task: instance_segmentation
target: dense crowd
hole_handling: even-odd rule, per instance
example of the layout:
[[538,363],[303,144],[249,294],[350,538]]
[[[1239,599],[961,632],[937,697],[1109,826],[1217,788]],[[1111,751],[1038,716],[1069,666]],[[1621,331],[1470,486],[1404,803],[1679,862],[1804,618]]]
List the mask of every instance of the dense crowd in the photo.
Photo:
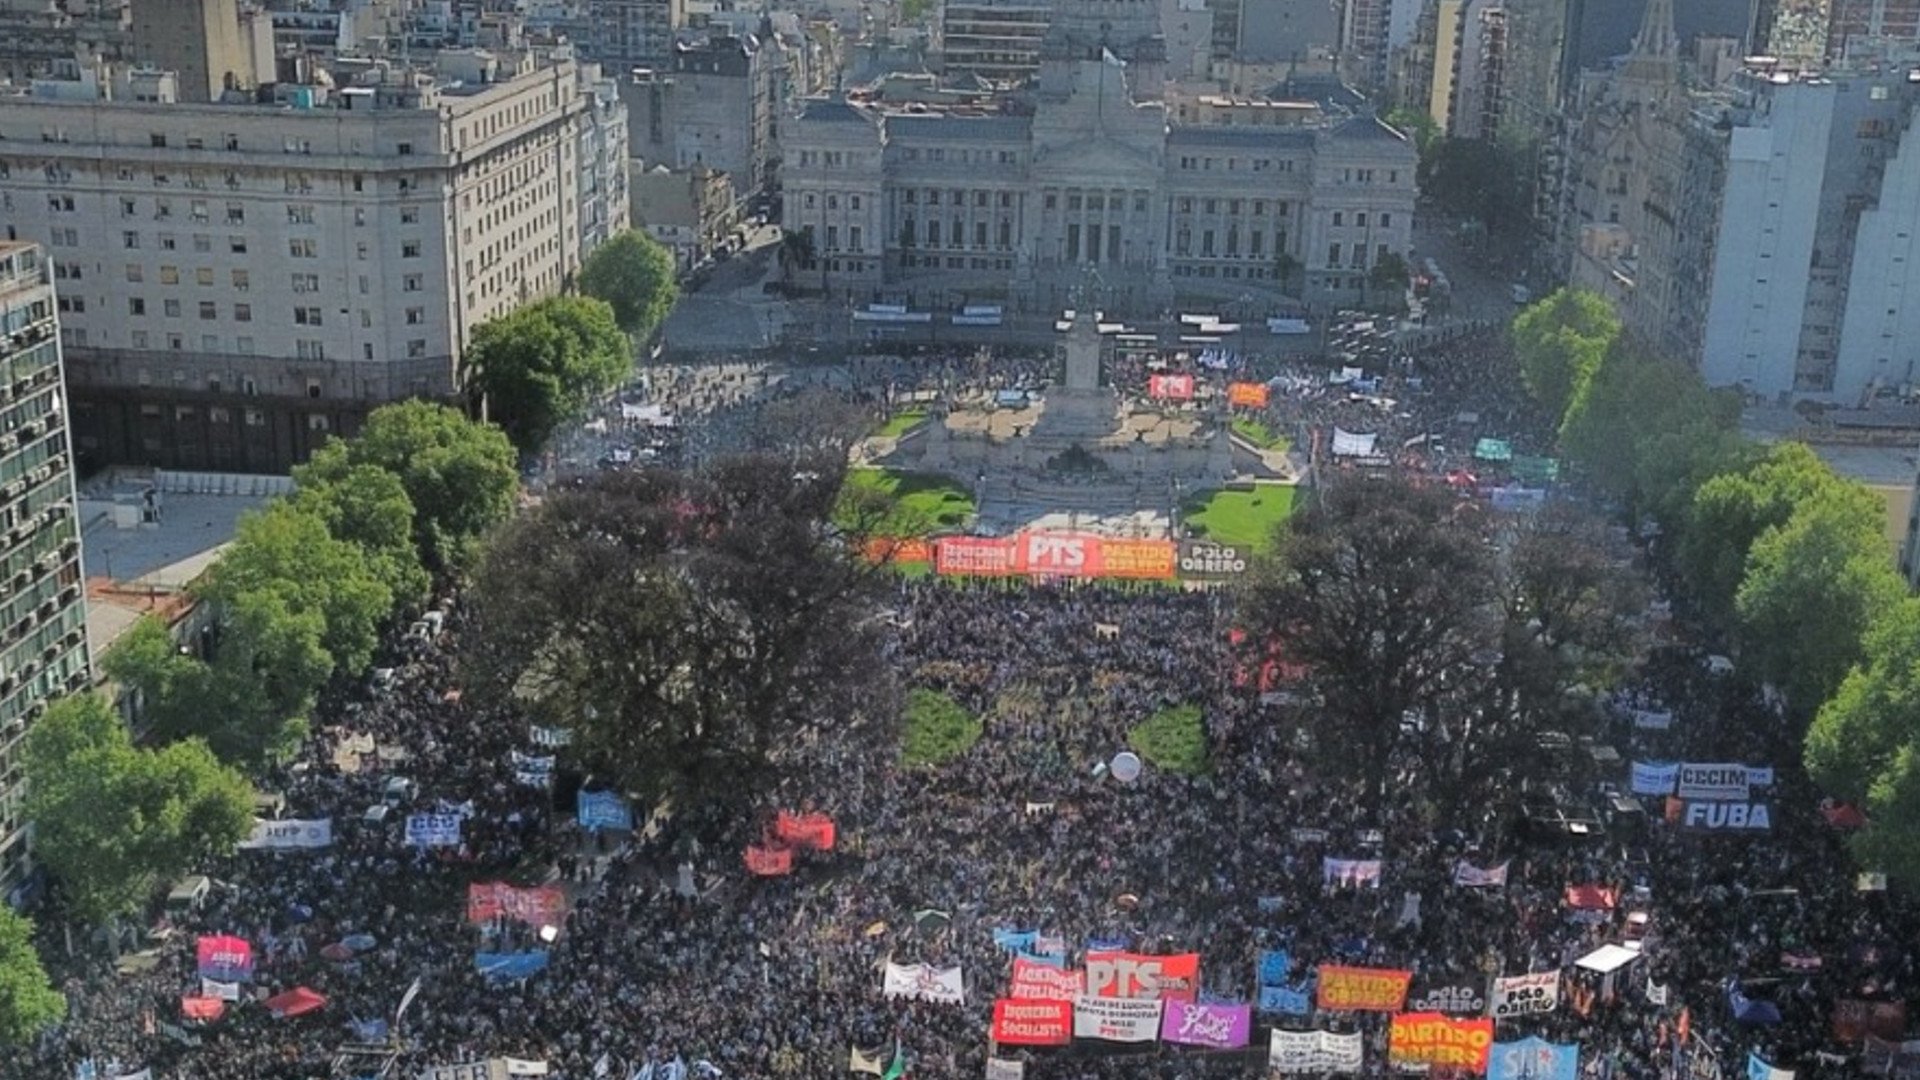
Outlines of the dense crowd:
[[[135,954],[111,962],[99,948],[50,949],[72,1011],[68,1023],[0,1066],[0,1077],[63,1078],[90,1062],[104,1078],[150,1066],[159,1080],[302,1080],[330,1075],[342,1043],[391,1045],[401,1078],[430,1067],[504,1056],[547,1062],[562,1080],[842,1076],[854,1048],[888,1060],[897,1046],[917,1079],[981,1077],[993,999],[1005,992],[1010,964],[993,931],[1033,928],[1065,940],[1075,959],[1092,939],[1147,953],[1197,952],[1209,1000],[1254,1001],[1260,954],[1288,950],[1297,982],[1321,961],[1413,970],[1415,989],[1551,968],[1566,971],[1556,1012],[1500,1026],[1503,1041],[1531,1033],[1578,1044],[1586,1077],[1742,1076],[1750,1048],[1804,1080],[1861,1076],[1857,1045],[1835,1042],[1829,1019],[1838,1000],[1899,1001],[1914,979],[1920,924],[1896,894],[1859,890],[1839,833],[1824,822],[1770,711],[1744,684],[1680,643],[1658,648],[1616,701],[1673,714],[1667,728],[1636,727],[1632,708],[1596,706],[1596,741],[1629,760],[1726,761],[1776,765],[1771,832],[1684,832],[1651,812],[1606,814],[1592,835],[1548,838],[1522,827],[1519,794],[1546,789],[1568,805],[1603,806],[1626,785],[1624,760],[1603,767],[1571,748],[1539,760],[1467,762],[1497,798],[1467,809],[1445,804],[1409,758],[1380,787],[1321,776],[1276,716],[1312,705],[1260,683],[1228,648],[1234,613],[1224,592],[906,582],[893,593],[886,663],[904,684],[941,690],[984,721],[979,745],[944,766],[904,769],[893,746],[821,742],[792,747],[791,780],[754,798],[761,812],[808,807],[838,822],[836,850],[802,855],[789,877],[748,876],[740,852],[765,822],[668,819],[643,833],[587,834],[573,821],[565,748],[552,788],[520,783],[514,756],[552,753],[508,704],[464,698],[453,661],[467,626],[451,598],[441,633],[395,639],[377,663],[393,673],[325,704],[316,736],[264,785],[285,794],[284,818],[333,820],[332,846],[309,852],[242,851],[205,870],[216,884],[204,906],[164,917]],[[1243,1053],[1001,1049],[1037,1080],[1260,1075],[1264,1042]],[[1473,342],[1383,375],[1397,434],[1477,402],[1483,417],[1522,407],[1482,385]],[[1191,703],[1206,716],[1211,769],[1192,778],[1152,769],[1124,784],[1103,768],[1149,715]],[[183,1022],[180,998],[199,993],[194,941],[213,932],[247,938],[259,957],[245,1000],[209,1024]],[[463,908],[470,881],[560,885],[569,909],[548,943],[530,925],[470,925]],[[691,415],[763,399],[765,380],[745,371],[716,380],[675,373],[645,395]],[[880,970],[888,960],[962,966],[966,1004],[943,1005],[883,997]],[[1308,426],[1345,421],[1351,401],[1307,393],[1326,373],[1272,367],[1254,373],[1300,392],[1276,395],[1275,417]],[[1262,1015],[1259,1024],[1364,1032],[1367,1076],[1388,1076],[1384,1014]],[[405,816],[434,808],[464,817],[457,849],[419,849],[403,842]],[[520,981],[482,976],[473,954],[548,950],[548,967]],[[1572,966],[1598,945],[1634,939],[1644,951],[1609,983]],[[1328,887],[1323,858],[1381,860],[1377,887]],[[1727,979],[1779,1008],[1778,1025],[1738,1024],[1729,1013]],[[328,999],[315,1013],[277,1020],[255,1000],[302,985]],[[856,397],[903,381],[906,371],[875,360],[832,383]],[[1569,885],[1605,886],[1615,906],[1575,918],[1564,898]],[[1504,887],[1466,888],[1453,882],[1459,862],[1510,868]]]

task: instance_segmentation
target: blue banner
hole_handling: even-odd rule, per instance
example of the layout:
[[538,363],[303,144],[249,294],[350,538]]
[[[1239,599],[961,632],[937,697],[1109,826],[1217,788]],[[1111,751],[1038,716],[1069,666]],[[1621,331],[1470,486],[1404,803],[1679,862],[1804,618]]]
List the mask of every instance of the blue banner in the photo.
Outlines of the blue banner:
[[408,845],[427,847],[455,847],[460,845],[462,816],[451,813],[412,814],[406,819],[405,840]]
[[386,1020],[377,1018],[370,1020],[351,1019],[348,1024],[355,1038],[363,1042],[381,1042],[387,1039],[389,1032],[389,1025]]
[[521,953],[496,953],[476,952],[474,960],[477,971],[489,979],[525,979],[545,969],[550,955],[545,951],[530,951]]
[[1113,951],[1125,951],[1130,943],[1130,939],[1124,935],[1117,937],[1090,937],[1087,944],[1088,951],[1098,952]]
[[1282,949],[1274,951],[1263,951],[1260,955],[1258,970],[1258,984],[1263,987],[1279,987],[1285,985],[1291,968],[1290,954]]
[[1299,987],[1263,986],[1259,990],[1258,1011],[1286,1015],[1310,1015],[1313,1010],[1312,995],[1304,981]]
[[577,820],[582,827],[592,830],[607,828],[629,831],[633,828],[632,811],[621,797],[611,791],[591,792],[583,789],[579,792],[577,804]]
[[1028,950],[1018,952],[1019,956],[1032,962],[1064,970],[1066,966],[1066,957],[1061,954],[1044,953]]
[[1018,931],[1005,928],[997,928],[991,933],[995,946],[1003,950],[1019,953],[1028,952],[1039,937],[1039,931]]
[[1578,1080],[1579,1044],[1552,1044],[1538,1037],[1529,1038],[1509,1043],[1497,1042],[1492,1045],[1487,1076],[1489,1080]]

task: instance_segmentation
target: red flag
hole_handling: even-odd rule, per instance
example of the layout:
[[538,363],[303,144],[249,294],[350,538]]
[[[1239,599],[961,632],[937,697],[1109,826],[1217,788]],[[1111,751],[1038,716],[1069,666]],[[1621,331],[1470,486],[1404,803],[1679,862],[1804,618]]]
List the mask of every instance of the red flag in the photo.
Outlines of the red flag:
[[792,852],[789,848],[770,846],[748,846],[745,851],[745,862],[749,873],[758,876],[779,876],[792,873]]

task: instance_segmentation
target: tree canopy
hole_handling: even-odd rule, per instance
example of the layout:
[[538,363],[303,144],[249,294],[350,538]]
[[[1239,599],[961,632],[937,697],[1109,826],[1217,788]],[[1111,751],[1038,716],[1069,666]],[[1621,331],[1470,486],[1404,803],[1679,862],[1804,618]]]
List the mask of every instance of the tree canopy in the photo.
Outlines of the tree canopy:
[[1523,310],[1512,323],[1512,338],[1524,382],[1535,400],[1553,417],[1564,420],[1570,407],[1584,396],[1605,355],[1619,337],[1622,325],[1605,299],[1595,293],[1573,288],[1562,288]]
[[385,585],[396,605],[411,605],[424,599],[432,584],[412,535],[416,513],[400,476],[373,465],[356,465],[330,477],[313,470],[306,471],[308,482],[296,488],[291,500],[293,507],[322,521],[333,538],[356,547],[367,562],[375,578]]
[[26,736],[23,760],[26,783],[25,816],[35,824],[35,853],[53,876],[74,913],[95,924],[136,909],[160,884],[203,858],[228,853],[249,831],[252,820],[252,789],[238,772],[219,763],[203,741],[189,739],[152,750],[135,748],[120,716],[99,696],[83,693],[56,700]]
[[1864,661],[1847,675],[1837,692],[1820,708],[1807,733],[1804,763],[1815,782],[1832,795],[1863,807],[1870,823],[1855,841],[1856,854],[1865,865],[1881,870],[1908,887],[1920,885],[1920,777],[1920,599],[1906,598],[1897,602],[1866,636]]
[[608,240],[590,254],[579,273],[579,290],[585,295],[605,302],[611,306],[616,324],[624,332],[637,339],[647,339],[669,315],[679,296],[674,255],[669,249],[641,231],[630,229]]
[[1754,542],[1769,530],[1784,525],[1799,505],[1842,481],[1804,443],[1786,442],[1775,445],[1745,469],[1723,472],[1707,480],[1695,493],[1677,552],[1678,564],[1694,596],[1709,616],[1725,623],[1733,613],[1734,599],[1748,571],[1748,557]]
[[556,297],[536,302],[476,328],[464,359],[469,375],[468,389],[521,452],[530,454],[542,449],[557,428],[582,416],[593,400],[619,387],[633,371],[632,346],[617,324],[613,308],[604,301],[586,297]]
[[480,536],[511,516],[519,484],[513,447],[499,429],[469,419],[454,408],[422,401],[410,401],[376,408],[354,439],[330,441],[293,473],[298,486],[305,488],[344,482],[353,470],[362,466],[378,467],[398,478],[410,501],[413,516],[411,533],[422,563],[433,572],[457,571],[466,565]]
[[797,463],[792,456],[770,454],[720,459],[700,472],[624,471],[604,474],[557,492],[499,532],[477,570],[472,596],[475,626],[463,658],[471,692],[518,699],[542,722],[576,729],[575,749],[589,766],[645,800],[671,796],[681,808],[742,798],[777,767],[777,757],[812,725],[873,722],[887,712],[871,602],[874,572],[830,523],[845,458],[825,453]]
[[25,1046],[43,1031],[64,1019],[67,1009],[66,997],[54,989],[31,940],[33,923],[10,908],[0,905],[0,1045]]

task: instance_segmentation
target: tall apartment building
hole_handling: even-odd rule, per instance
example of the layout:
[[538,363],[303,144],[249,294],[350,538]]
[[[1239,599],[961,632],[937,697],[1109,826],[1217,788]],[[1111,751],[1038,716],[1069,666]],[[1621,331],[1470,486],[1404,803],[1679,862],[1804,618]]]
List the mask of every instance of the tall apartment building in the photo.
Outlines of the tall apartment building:
[[658,68],[666,65],[672,56],[676,32],[687,24],[687,6],[684,0],[584,0],[585,21],[578,29],[576,38],[585,57],[602,63],[610,73],[623,77],[634,67]]
[[[179,102],[170,73],[136,72],[123,78],[110,99],[87,82],[0,97],[0,224],[6,236],[42,242],[59,284],[78,455],[88,464],[128,462],[196,469],[282,471],[334,433],[351,433],[372,406],[408,396],[452,397],[461,389],[460,357],[476,325],[562,287],[596,239],[626,226],[625,151],[603,145],[625,121],[617,99],[564,54],[542,62],[523,55],[509,67],[488,54],[441,55],[441,77],[375,60],[341,67],[330,82],[276,86],[257,104]],[[582,170],[605,172],[588,184]]]
[[650,167],[661,164],[680,172],[698,167],[723,172],[734,187],[737,202],[743,205],[775,189],[779,160],[776,149],[776,65],[772,50],[757,37],[722,33],[674,45],[671,72],[638,71],[620,81],[619,90],[627,111],[630,154]]
[[26,730],[52,697],[83,687],[90,681],[83,574],[72,457],[64,408],[57,302],[41,248],[22,242],[0,242],[0,837],[0,889],[11,904],[31,868],[26,824],[21,817],[21,751]]
[[1423,0],[1339,0],[1339,48],[1345,75],[1358,85],[1378,91],[1387,87],[1399,53],[1413,42],[1422,12],[1429,5]]
[[1803,5],[1780,0],[1753,0],[1750,35],[1755,50],[1809,64],[1855,56],[1865,57],[1880,46],[1920,44],[1920,0],[1828,0],[1820,5]]
[[270,20],[261,12],[242,12],[237,0],[130,0],[133,60],[177,73],[181,101],[200,103],[218,100],[224,91],[249,89],[263,81],[270,81],[273,36]]
[[1037,74],[1042,42],[1047,32],[1053,6],[1050,0],[946,0],[941,7],[939,24],[943,70],[949,75],[974,75],[995,85],[1018,85]]
[[53,74],[74,63],[78,55],[103,55],[115,60],[127,58],[132,39],[130,23],[123,5],[106,3],[87,5],[74,10],[42,0],[0,0],[0,78],[19,83]]

